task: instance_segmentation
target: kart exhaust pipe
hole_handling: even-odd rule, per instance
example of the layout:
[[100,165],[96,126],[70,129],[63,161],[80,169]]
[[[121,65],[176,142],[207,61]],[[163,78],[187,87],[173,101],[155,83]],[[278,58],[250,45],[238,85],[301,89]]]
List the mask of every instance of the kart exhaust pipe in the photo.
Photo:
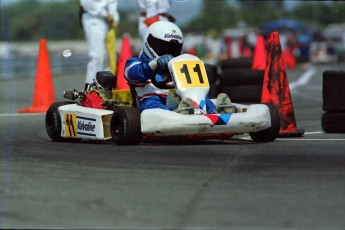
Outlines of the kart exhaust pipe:
[[73,100],[77,99],[79,96],[79,92],[75,89],[71,90],[64,91],[64,95],[63,93],[64,98],[68,99]]

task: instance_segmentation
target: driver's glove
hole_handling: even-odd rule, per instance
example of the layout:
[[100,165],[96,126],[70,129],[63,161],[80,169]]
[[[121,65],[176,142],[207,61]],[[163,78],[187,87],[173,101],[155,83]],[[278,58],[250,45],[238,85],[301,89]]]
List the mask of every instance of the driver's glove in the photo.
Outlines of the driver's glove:
[[159,72],[163,72],[168,69],[168,65],[169,61],[173,58],[173,56],[169,54],[167,54],[156,58],[149,62],[149,65],[152,70],[157,70],[157,68],[161,71]]
[[162,71],[164,71],[168,69],[168,65],[169,61],[173,58],[173,56],[169,54],[165,54],[167,55],[162,55],[162,56],[158,58],[157,62],[160,67]]

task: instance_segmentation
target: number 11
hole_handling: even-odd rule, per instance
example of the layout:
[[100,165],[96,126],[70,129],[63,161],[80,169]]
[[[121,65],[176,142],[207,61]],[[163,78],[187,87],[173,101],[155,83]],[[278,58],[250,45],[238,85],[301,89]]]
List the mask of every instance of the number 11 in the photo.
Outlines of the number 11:
[[[186,77],[187,84],[191,84],[192,82],[191,83],[191,79],[188,69],[187,64],[183,64],[183,67],[180,69],[181,73],[184,73]],[[202,85],[204,82],[201,72],[200,66],[201,65],[197,64],[196,65],[193,69],[194,72],[198,74],[199,80],[199,81]]]

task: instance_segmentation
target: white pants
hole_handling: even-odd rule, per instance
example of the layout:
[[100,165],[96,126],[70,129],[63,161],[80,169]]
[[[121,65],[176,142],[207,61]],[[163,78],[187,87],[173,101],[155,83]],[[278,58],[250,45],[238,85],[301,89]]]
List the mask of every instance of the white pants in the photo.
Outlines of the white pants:
[[85,83],[92,83],[94,78],[96,80],[96,73],[103,70],[108,69],[109,63],[106,47],[106,34],[108,30],[108,25],[104,18],[96,17],[91,15],[85,12],[82,16],[82,22],[87,44],[88,48],[88,52],[89,60],[87,67]]

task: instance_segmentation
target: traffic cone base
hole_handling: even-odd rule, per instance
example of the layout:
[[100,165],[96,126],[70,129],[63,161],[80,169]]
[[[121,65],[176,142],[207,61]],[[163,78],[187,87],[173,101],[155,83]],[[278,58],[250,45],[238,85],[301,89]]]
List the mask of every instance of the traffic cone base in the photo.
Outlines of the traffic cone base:
[[29,107],[18,110],[20,111],[17,112],[22,113],[43,113],[47,112],[47,111],[49,108],[49,106],[43,106],[37,107],[31,106]]
[[290,93],[288,80],[286,74],[285,65],[280,44],[279,36],[278,32],[274,32],[269,35],[268,45],[267,64],[266,68],[263,85],[261,103],[272,103],[277,109],[279,113],[280,117],[280,123],[281,127],[280,132],[280,136],[303,136],[305,130],[297,129],[296,124],[295,116]]
[[288,137],[286,138],[291,137],[303,137],[303,136],[305,132],[305,130],[303,129],[297,129],[294,131],[282,131],[280,132],[278,137],[283,138]]
[[49,62],[49,58],[48,51],[45,39],[40,39],[39,46],[39,50],[37,66],[35,84],[34,90],[33,101],[32,106],[25,108],[19,110],[18,112],[23,113],[31,113],[46,112],[51,104],[55,102],[55,97],[53,84],[51,71]]

